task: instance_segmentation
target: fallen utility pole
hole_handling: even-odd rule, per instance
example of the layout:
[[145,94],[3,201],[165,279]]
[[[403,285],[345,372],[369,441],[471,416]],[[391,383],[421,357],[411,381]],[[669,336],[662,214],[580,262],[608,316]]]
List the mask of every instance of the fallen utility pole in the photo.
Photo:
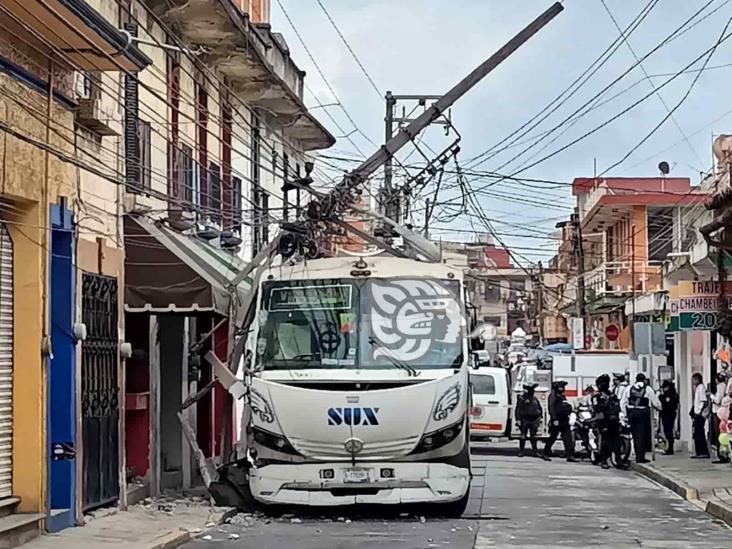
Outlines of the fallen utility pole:
[[356,202],[362,191],[361,187],[365,181],[383,165],[387,165],[399,150],[414,139],[424,129],[446,113],[450,107],[559,14],[564,9],[560,3],[556,2],[496,52],[481,64],[400,131],[349,174],[329,193],[313,199],[306,208],[307,219],[292,225],[297,236],[289,240],[301,239],[298,248],[312,249],[312,245],[308,246],[302,243],[303,239],[313,239],[313,235],[322,235],[323,222],[327,223],[331,219],[342,216]]
[[[405,127],[348,175],[329,193],[320,194],[303,185],[314,197],[306,208],[304,219],[282,225],[281,233],[232,279],[230,286],[233,301],[239,284],[248,277],[251,285],[239,308],[246,311],[254,305],[259,280],[275,254],[287,259],[300,252],[307,257],[317,246],[318,239],[328,227],[337,224],[348,210],[364,213],[388,224],[404,239],[404,245],[428,257],[434,255],[431,243],[419,234],[408,230],[385,216],[356,206],[364,181],[383,165],[389,162],[400,149],[415,138],[419,133],[441,116],[457,101],[562,11],[562,5],[558,1],[549,8]],[[245,384],[235,382],[233,376],[239,365],[247,337],[243,326],[225,365],[209,352],[205,357],[214,370],[220,383],[237,399],[250,396],[246,380],[252,373],[245,367]],[[242,494],[227,482],[227,463],[217,470],[217,478],[212,478],[209,461],[204,459],[191,428],[186,424],[184,414],[179,414],[184,434],[202,468],[207,486],[220,504],[229,504],[235,491],[240,498]],[[399,253],[382,241],[368,235],[370,241],[393,253]],[[252,314],[245,314],[244,318],[251,322]],[[244,412],[246,418],[249,412],[247,402]],[[246,440],[242,440],[242,450],[246,450]],[[354,227],[345,227],[353,232]],[[189,400],[196,401],[196,395]]]

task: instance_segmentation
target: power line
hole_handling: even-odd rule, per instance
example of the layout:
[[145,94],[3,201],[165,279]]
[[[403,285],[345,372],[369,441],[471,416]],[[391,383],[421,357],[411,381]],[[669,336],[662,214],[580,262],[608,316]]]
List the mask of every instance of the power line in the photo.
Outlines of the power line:
[[[623,39],[623,41],[628,48],[634,58],[638,63],[639,67],[654,90],[655,88],[653,81],[644,67],[625,33],[621,28],[612,12],[608,6],[605,0],[599,0]],[[689,148],[702,165],[703,163],[696,150],[694,149],[684,131],[681,127],[661,94],[658,91],[656,94],[664,108],[670,116],[674,124],[686,142]]]
[[[673,117],[673,113],[683,104],[690,95],[703,72],[698,72],[686,92],[673,108],[669,110],[666,116],[637,144],[619,160],[604,170],[600,175],[603,175],[612,169],[623,163],[627,159],[653,135],[668,119]],[[715,45],[709,53],[702,66],[702,69],[706,67],[716,51],[717,47],[721,44],[723,38],[732,21],[732,16],[725,25]]]
[[[500,170],[532,149],[542,141],[562,127],[570,121],[575,122],[585,116],[589,110],[587,110],[595,101],[637,67],[638,63],[636,62],[571,114],[553,127],[530,145],[507,161],[502,164],[497,170]],[[676,37],[702,12],[715,0],[709,0],[703,6],[688,18],[665,38],[647,53],[639,59],[643,61],[652,55],[667,44]],[[558,153],[553,154],[542,158],[538,161],[513,173],[515,175],[524,171],[540,163],[553,156]],[[602,126],[597,128],[592,132],[569,144],[566,148],[572,145],[605,126]],[[621,115],[630,110],[642,101],[639,101],[621,113]],[[698,59],[693,62],[682,70],[686,70],[695,63]],[[474,168],[482,162],[468,167]],[[607,125],[615,119],[612,119],[604,125]],[[708,52],[704,52],[700,58]]]
[[336,32],[341,39],[351,55],[360,68],[362,72],[381,100],[383,98],[383,94],[379,89],[370,75],[343,34],[338,27],[326,8],[320,0],[316,0],[316,1],[330,22]]
[[[573,146],[579,142],[587,138],[629,112],[642,103],[655,93],[652,91],[604,122],[575,139],[536,161],[510,174],[510,178],[540,164]],[[706,50],[700,55],[673,76],[667,80],[660,86],[656,89],[660,90],[673,81],[685,70],[700,60],[711,51],[730,38],[732,34],[728,34],[720,39],[713,47]],[[487,187],[495,185],[498,182],[495,182],[477,190],[482,190]]]
[[[616,38],[574,81],[540,111],[521,126],[499,142],[482,153],[468,160],[465,168],[470,169],[487,161],[509,147],[498,148],[519,133],[518,137],[510,142],[511,145],[526,135],[539,125],[563,105],[586,84],[589,80],[612,56],[620,46],[620,38]],[[642,9],[626,29],[627,33],[631,34],[642,22],[660,0],[650,0]]]
[[[194,205],[183,201],[179,199],[178,200],[174,200],[169,197],[167,193],[163,193],[146,188],[140,188],[139,191],[153,194],[158,199],[170,202],[175,202],[181,205],[185,208],[191,209],[200,213],[205,213],[207,210],[215,215],[219,215],[226,216],[226,212],[222,212],[216,209],[203,207],[199,204]],[[4,12],[12,17],[32,35],[36,36],[38,38],[43,42],[45,42],[42,36],[36,33],[23,22],[18,20],[12,12],[9,12],[7,8],[0,7]],[[66,52],[61,51],[56,47],[52,44],[48,44],[49,49],[58,53],[62,59],[66,59],[72,67],[77,67],[77,70],[81,71],[72,60],[68,59]],[[252,181],[248,176],[244,174],[240,174],[232,164],[231,169],[231,173],[234,175],[241,175],[242,179]],[[156,91],[151,89],[150,91],[160,100],[164,102],[172,108],[174,108],[167,99],[163,97],[156,93]],[[43,55],[50,59],[50,57],[47,53],[40,50],[35,46],[31,44],[23,38],[15,35],[17,37],[24,40],[27,44],[38,51]],[[239,150],[232,146],[232,152],[237,152],[242,158],[247,158],[251,161],[252,159],[245,153]],[[260,162],[258,164],[261,169],[266,172],[271,171],[274,177],[277,173],[273,170],[271,170],[265,165]],[[84,153],[91,158],[94,158],[94,160],[101,165],[105,165],[103,161],[95,157],[87,151]],[[119,99],[115,91],[111,92],[107,92],[109,96],[116,100],[119,104]],[[205,172],[210,174],[211,170],[208,166],[204,166],[199,164],[201,171],[205,171]],[[271,193],[265,189],[261,187],[261,191],[272,196],[279,199],[280,197]],[[109,57],[109,55],[101,50],[97,46],[96,50],[102,55]],[[168,178],[167,174],[161,174],[163,175],[159,178],[163,181],[167,182]],[[119,152],[109,149],[108,150],[119,158],[121,156]],[[152,177],[153,173],[160,175],[159,173],[154,170],[150,167],[148,170]],[[243,193],[240,197],[250,202],[252,201],[245,195]],[[129,75],[132,74],[120,67],[121,72]],[[204,193],[200,196],[211,198],[211,195]],[[163,134],[155,129],[155,132],[165,138]],[[253,223],[248,223],[244,222],[245,225],[252,226],[255,224]],[[151,108],[151,111],[154,115],[158,112]],[[104,82],[99,82],[100,87],[104,86]],[[70,51],[74,50],[77,51],[76,48],[70,47]],[[248,123],[245,118],[241,117],[241,120]],[[144,102],[140,102],[143,106],[147,106]],[[199,124],[197,120],[193,120],[195,124]],[[58,36],[52,29],[48,29],[52,32]],[[57,131],[54,127],[53,130],[58,134],[58,129]],[[273,218],[273,222],[277,222],[279,221]],[[12,34],[13,34],[9,29],[5,29]],[[236,135],[233,131],[231,135]],[[113,63],[116,60],[112,59]],[[249,109],[248,108],[245,104],[245,108]],[[157,40],[158,44],[161,43]],[[161,151],[165,153],[167,151]],[[236,220],[239,221],[244,221],[242,220]],[[119,66],[119,63],[116,64]],[[274,151],[274,148],[271,149]],[[64,38],[58,37],[62,39]]]
[[276,0],[279,7],[313,65],[331,94],[346,117],[360,135],[362,135],[373,147],[378,147],[359,127],[349,112],[345,107],[339,97],[334,88],[324,73],[322,69],[304,40],[281,1],[282,0]]

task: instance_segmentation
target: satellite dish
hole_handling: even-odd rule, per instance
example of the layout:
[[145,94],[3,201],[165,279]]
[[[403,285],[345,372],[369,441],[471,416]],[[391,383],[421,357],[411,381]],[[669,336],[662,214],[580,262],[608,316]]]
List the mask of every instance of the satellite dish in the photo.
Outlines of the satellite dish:
[[665,176],[669,174],[670,170],[670,167],[667,161],[662,161],[658,164],[658,168],[661,174]]

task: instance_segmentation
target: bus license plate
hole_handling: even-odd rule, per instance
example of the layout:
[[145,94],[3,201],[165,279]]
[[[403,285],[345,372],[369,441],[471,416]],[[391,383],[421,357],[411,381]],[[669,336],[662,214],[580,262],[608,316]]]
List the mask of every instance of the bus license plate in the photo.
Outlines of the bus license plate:
[[367,469],[348,469],[344,471],[344,482],[349,483],[363,483],[368,482],[369,478]]

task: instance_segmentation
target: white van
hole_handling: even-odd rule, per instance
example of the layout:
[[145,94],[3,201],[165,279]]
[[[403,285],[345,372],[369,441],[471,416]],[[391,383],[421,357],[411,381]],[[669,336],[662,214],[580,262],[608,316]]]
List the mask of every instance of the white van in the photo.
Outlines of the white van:
[[472,403],[470,415],[470,431],[471,439],[483,439],[509,436],[511,428],[511,411],[512,405],[508,373],[504,368],[488,367],[472,370],[469,375],[472,392]]

